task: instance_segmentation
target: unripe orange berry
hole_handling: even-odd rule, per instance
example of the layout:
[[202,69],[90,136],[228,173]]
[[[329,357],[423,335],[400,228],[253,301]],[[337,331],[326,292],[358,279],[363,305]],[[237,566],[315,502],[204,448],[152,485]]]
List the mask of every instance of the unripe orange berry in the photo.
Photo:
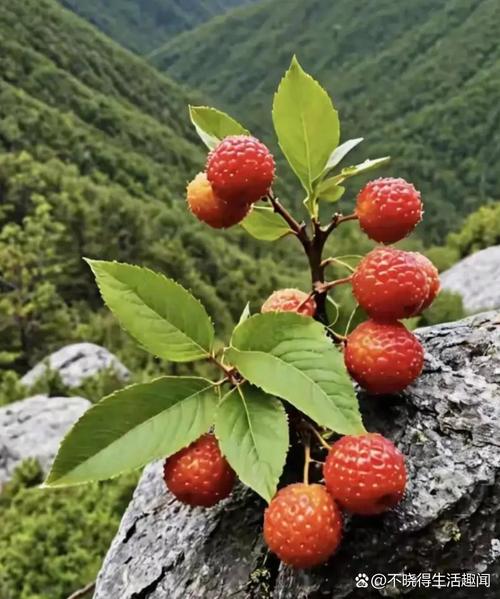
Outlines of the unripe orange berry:
[[200,173],[188,184],[187,191],[187,199],[190,210],[197,218],[212,227],[218,229],[230,227],[242,221],[248,213],[251,206],[247,203],[238,203],[226,201],[215,194],[210,183],[207,178],[205,173]]
[[316,309],[316,303],[313,297],[298,289],[282,289],[274,292],[271,295],[263,304],[261,310],[262,313],[275,312],[295,312],[305,316],[314,316]]

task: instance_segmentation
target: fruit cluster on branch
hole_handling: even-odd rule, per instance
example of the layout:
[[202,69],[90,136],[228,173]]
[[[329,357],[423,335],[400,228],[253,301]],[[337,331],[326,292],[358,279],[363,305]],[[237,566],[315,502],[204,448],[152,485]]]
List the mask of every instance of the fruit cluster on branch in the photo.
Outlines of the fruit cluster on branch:
[[[194,216],[216,230],[239,224],[255,238],[273,242],[288,234],[297,238],[308,259],[311,278],[310,290],[284,289],[276,290],[253,316],[247,305],[227,347],[217,349],[213,325],[203,306],[188,291],[155,272],[124,264],[89,261],[102,295],[125,329],[147,350],[161,358],[181,362],[207,360],[219,367],[223,378],[215,382],[197,377],[162,377],[151,382],[134,385],[105,398],[85,414],[64,441],[46,483],[56,486],[106,478],[165,456],[164,479],[169,490],[180,501],[192,506],[211,507],[229,495],[237,477],[268,501],[262,532],[270,550],[291,567],[308,568],[324,562],[336,551],[342,537],[342,511],[374,516],[394,507],[404,496],[407,476],[404,457],[390,440],[364,428],[352,379],[374,396],[400,392],[420,375],[424,358],[421,344],[400,320],[414,316],[430,305],[440,289],[437,270],[424,256],[385,245],[405,238],[421,220],[424,208],[418,190],[401,178],[379,178],[366,184],[357,195],[355,213],[344,215],[336,210],[324,225],[319,217],[319,203],[337,203],[345,192],[344,181],[388,162],[386,157],[333,171],[361,139],[349,140],[339,146],[339,120],[330,98],[317,82],[305,73],[294,58],[274,97],[273,120],[280,147],[306,192],[305,209],[308,219],[296,218],[274,194],[275,161],[268,148],[228,115],[208,107],[191,107],[190,113],[197,132],[210,150],[205,169],[187,185],[187,204]],[[323,257],[326,241],[340,225],[355,223],[378,245],[354,267],[339,257]],[[351,285],[354,298],[369,318],[346,336],[336,332],[327,317],[327,303],[338,285]],[[304,478],[278,490],[291,439],[299,439],[304,451]],[[309,482],[311,456],[326,451],[321,480]],[[350,270],[349,276],[330,281],[324,279],[328,264],[338,264]]]

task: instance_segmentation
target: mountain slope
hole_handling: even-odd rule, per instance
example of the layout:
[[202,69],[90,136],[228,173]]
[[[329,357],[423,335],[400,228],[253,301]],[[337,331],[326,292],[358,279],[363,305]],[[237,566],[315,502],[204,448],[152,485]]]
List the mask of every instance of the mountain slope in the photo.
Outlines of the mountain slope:
[[417,0],[404,6],[391,0],[380,0],[375,11],[368,1],[353,3],[346,0],[330,3],[314,0],[304,3],[299,0],[283,3],[268,0],[253,6],[239,9],[179,36],[166,45],[154,58],[154,63],[178,80],[202,91],[211,99],[260,132],[270,126],[269,109],[273,92],[293,53],[297,52],[300,60],[331,92],[340,110],[344,126],[343,137],[366,136],[362,154],[390,154],[395,158],[389,171],[413,179],[424,192],[427,209],[424,236],[428,241],[439,241],[448,230],[457,228],[464,216],[488,200],[498,197],[500,174],[497,167],[500,157],[500,48],[497,42],[500,36],[500,4],[495,0]]
[[[95,309],[99,304],[90,273],[81,260],[82,255],[143,263],[160,269],[194,291],[206,303],[222,330],[227,329],[248,300],[259,300],[281,281],[305,279],[305,275],[295,275],[290,259],[277,275],[267,276],[274,269],[274,259],[240,230],[219,233],[202,226],[185,208],[185,183],[204,166],[205,152],[190,126],[187,113],[188,98],[182,89],[52,0],[16,0],[0,11],[0,129],[2,210],[0,214],[0,229],[12,219],[18,224],[35,211],[36,197],[41,196],[51,205],[55,219],[63,225],[67,234],[59,256],[62,264],[71,264],[56,285],[67,303],[83,300]],[[278,260],[286,255],[285,248],[274,253]]]
[[60,0],[63,5],[75,12],[124,46],[141,54],[145,54],[154,50],[174,35],[183,31],[188,30],[233,7],[246,4],[253,0],[181,0],[87,0],[83,2],[79,0]]

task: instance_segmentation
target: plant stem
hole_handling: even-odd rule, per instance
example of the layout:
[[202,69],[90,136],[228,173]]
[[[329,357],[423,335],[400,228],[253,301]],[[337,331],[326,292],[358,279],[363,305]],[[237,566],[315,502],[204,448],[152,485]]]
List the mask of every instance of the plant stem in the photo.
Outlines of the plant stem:
[[[218,367],[225,375],[225,379],[229,380],[233,385],[237,385],[238,383],[235,374],[235,369],[226,367],[214,354],[209,354],[208,359]],[[221,384],[220,381],[215,384]]]
[[330,450],[331,446],[325,441],[321,435],[311,423],[307,422],[306,423],[307,427],[315,436],[318,440],[321,445],[328,450]]
[[307,486],[309,483],[309,469],[311,461],[310,446],[309,439],[304,439],[303,444],[304,442],[304,470],[303,481]]

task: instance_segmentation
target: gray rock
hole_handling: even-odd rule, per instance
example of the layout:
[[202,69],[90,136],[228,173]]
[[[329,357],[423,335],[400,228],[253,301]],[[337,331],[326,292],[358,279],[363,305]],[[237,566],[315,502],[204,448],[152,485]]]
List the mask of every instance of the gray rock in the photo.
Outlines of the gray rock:
[[[225,501],[211,510],[191,509],[176,503],[163,486],[160,463],[150,466],[145,471],[99,574],[94,599],[205,599],[248,598],[300,599],[339,598],[359,599],[407,595],[416,598],[491,599],[500,597],[500,314],[487,313],[461,321],[418,331],[426,350],[426,364],[421,378],[401,396],[374,399],[359,393],[365,425],[393,439],[407,457],[409,484],[404,501],[394,510],[376,518],[346,517],[344,542],[338,552],[326,566],[302,573],[283,566],[265,550],[261,535],[262,503],[253,493],[240,487]],[[356,589],[355,578],[358,573],[374,574],[471,571],[491,575],[491,588],[398,589],[388,586],[378,591],[371,588]],[[300,476],[301,462],[290,457],[287,474]]]
[[460,294],[462,297],[465,310],[470,313],[476,313],[481,311],[500,308],[500,246],[495,246],[480,251],[465,258],[443,273],[440,278],[443,289]]
[[0,488],[11,476],[16,467],[24,460],[28,458],[37,458],[43,469],[47,471],[57,451],[60,442],[70,427],[90,406],[90,401],[80,397],[48,397],[44,395],[37,395],[8,405],[0,409]]
[[31,387],[44,376],[48,369],[58,372],[63,384],[70,388],[78,387],[87,380],[106,370],[112,370],[121,381],[125,381],[129,378],[130,374],[127,368],[111,353],[106,349],[93,343],[79,343],[66,346],[55,352],[39,363],[21,378],[21,383],[27,387]]

